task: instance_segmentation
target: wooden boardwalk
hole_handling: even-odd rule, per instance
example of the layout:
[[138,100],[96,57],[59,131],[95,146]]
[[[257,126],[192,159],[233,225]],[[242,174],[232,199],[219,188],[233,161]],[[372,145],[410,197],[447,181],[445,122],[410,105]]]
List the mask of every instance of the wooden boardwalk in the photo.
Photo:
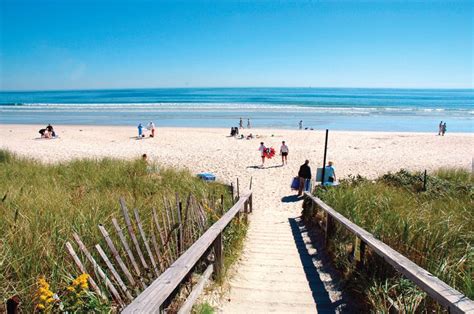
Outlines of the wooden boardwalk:
[[[299,218],[302,208],[302,201],[293,196],[288,186],[288,178],[282,178],[279,191],[270,191],[276,197],[270,202],[264,203],[258,196],[268,194],[264,185],[260,185],[257,180],[254,192],[254,208],[243,253],[239,263],[235,267],[236,272],[230,281],[230,290],[219,310],[224,313],[265,313],[269,312],[290,313],[331,313],[344,311],[345,305],[341,292],[338,288],[328,261],[318,248],[312,245],[309,236]],[[282,198],[276,195],[288,195]]]

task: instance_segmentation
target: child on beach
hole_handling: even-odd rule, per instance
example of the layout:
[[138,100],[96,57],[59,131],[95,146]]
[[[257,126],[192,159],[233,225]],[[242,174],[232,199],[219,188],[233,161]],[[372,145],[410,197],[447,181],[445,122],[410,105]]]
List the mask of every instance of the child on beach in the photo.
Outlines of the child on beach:
[[446,122],[444,122],[444,124],[442,126],[441,131],[441,135],[444,136],[446,132],[447,128],[446,126]]
[[143,127],[141,123],[140,122],[137,128],[138,128],[138,138],[141,138],[145,136],[143,133]]
[[443,126],[443,122],[442,120],[439,124],[438,135],[441,135]]
[[263,141],[262,143],[261,141],[260,145],[259,149],[258,149],[260,153],[261,157],[262,163],[260,167],[261,168],[263,168],[265,160],[265,152],[266,148]]
[[243,121],[241,117],[239,123],[239,128],[242,129],[243,129]]
[[282,157],[282,165],[287,164],[287,158],[289,151],[288,147],[285,143],[285,141],[282,141],[282,144],[280,150],[280,154]]
[[248,119],[247,124],[247,128],[250,129],[251,128],[250,119]]

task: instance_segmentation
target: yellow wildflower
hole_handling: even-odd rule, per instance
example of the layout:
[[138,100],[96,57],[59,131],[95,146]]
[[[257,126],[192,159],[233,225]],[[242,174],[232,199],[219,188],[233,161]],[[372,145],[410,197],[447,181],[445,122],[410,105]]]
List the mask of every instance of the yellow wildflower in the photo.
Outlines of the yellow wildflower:
[[45,310],[51,307],[53,305],[50,305],[56,301],[53,297],[54,293],[50,290],[50,286],[46,281],[46,280],[43,276],[38,279],[38,290],[37,295],[39,303],[36,305],[37,309],[41,310]]

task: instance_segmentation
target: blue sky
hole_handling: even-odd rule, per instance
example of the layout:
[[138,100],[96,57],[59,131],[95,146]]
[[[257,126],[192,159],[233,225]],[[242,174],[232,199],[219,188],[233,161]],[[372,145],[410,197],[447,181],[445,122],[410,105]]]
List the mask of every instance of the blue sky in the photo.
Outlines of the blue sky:
[[331,87],[473,88],[473,21],[474,1],[354,1],[176,1],[150,1],[0,0],[0,90],[34,90],[160,87],[242,87],[250,86]]

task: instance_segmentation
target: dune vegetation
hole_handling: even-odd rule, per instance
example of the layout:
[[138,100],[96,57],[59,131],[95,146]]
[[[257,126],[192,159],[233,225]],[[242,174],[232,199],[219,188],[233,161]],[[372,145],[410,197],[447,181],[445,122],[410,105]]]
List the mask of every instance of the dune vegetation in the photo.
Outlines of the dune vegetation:
[[[224,195],[224,208],[229,209],[232,204],[230,192],[227,186],[221,184],[204,182],[185,170],[172,169],[156,166],[150,175],[150,166],[141,160],[122,160],[112,159],[90,160],[80,160],[51,164],[44,164],[37,161],[16,156],[7,151],[0,150],[0,283],[0,297],[3,302],[14,296],[18,296],[23,310],[30,312],[38,305],[38,289],[42,287],[43,299],[50,298],[50,290],[56,292],[81,286],[79,278],[71,284],[72,280],[80,274],[67,252],[65,248],[66,241],[71,241],[73,232],[80,234],[85,245],[91,247],[95,242],[107,247],[97,227],[98,224],[110,224],[111,218],[115,217],[122,223],[122,217],[119,205],[119,198],[123,196],[129,208],[138,208],[145,227],[151,224],[151,208],[155,207],[158,211],[163,210],[163,198],[170,198],[174,203],[176,193],[183,200],[191,194],[206,210],[207,222],[208,226],[218,219],[221,213],[220,195]],[[232,262],[236,253],[226,249],[234,247],[235,242],[240,246],[245,233],[244,224],[233,224],[224,235],[227,260]]]
[[[456,169],[442,169],[427,176],[426,191],[423,186],[424,173],[413,173],[403,170],[396,173],[389,173],[373,181],[358,176],[343,180],[339,188],[318,188],[314,194],[353,222],[372,233],[379,239],[470,298],[474,300],[474,178],[468,171]],[[401,310],[407,312],[433,310],[441,310],[438,306],[412,283],[396,273],[393,268],[373,253],[367,252],[365,268],[357,269],[348,257],[348,253],[354,245],[354,237],[336,223],[335,234],[329,248],[336,265],[342,271],[345,283],[353,292],[362,296],[367,306],[378,312],[387,312],[395,304]]]

